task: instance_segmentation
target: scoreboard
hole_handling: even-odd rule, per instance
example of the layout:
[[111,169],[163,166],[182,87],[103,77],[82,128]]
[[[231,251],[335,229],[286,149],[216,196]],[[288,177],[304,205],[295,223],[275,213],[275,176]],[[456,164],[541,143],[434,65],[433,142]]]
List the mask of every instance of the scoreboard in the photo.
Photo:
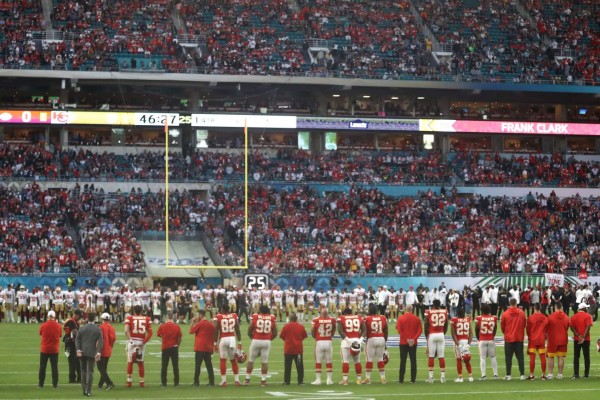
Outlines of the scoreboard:
[[282,129],[350,130],[371,131],[401,131],[451,133],[490,133],[530,135],[600,136],[600,124],[586,123],[496,121],[429,119],[409,119],[334,117],[290,116],[259,114],[193,114],[154,112],[71,111],[61,110],[0,110],[0,124],[15,125],[19,124],[40,125],[87,125],[152,126],[177,127],[185,125],[193,127]]

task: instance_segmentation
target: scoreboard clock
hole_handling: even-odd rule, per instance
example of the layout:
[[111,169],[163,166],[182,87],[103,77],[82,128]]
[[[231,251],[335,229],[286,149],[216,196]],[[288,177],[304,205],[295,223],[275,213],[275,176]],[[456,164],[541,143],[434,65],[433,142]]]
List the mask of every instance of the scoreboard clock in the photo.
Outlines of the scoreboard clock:
[[269,289],[269,276],[266,274],[246,274],[244,278],[244,282],[245,286],[249,289],[255,288],[259,290]]

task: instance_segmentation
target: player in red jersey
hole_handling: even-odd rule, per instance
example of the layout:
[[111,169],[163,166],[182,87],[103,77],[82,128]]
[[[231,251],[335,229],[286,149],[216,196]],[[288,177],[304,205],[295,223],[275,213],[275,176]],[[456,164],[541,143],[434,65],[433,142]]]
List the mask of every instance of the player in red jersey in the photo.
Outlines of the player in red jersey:
[[445,340],[445,336],[448,326],[448,313],[446,309],[441,307],[440,299],[435,299],[432,303],[432,309],[425,311],[425,333],[427,341],[428,355],[428,363],[429,379],[425,382],[430,383],[434,382],[433,376],[434,372],[434,358],[438,357],[441,372],[440,383],[446,383],[445,372],[445,361],[444,356]]
[[254,363],[254,362],[259,355],[262,363],[261,374],[261,386],[267,386],[266,380],[268,371],[268,360],[271,347],[271,341],[277,337],[276,317],[271,314],[268,306],[262,305],[259,309],[259,313],[252,315],[251,323],[248,328],[248,334],[251,339],[250,352],[246,372],[246,376],[244,385],[249,385]]
[[227,359],[230,360],[234,377],[235,386],[240,386],[238,374],[239,370],[236,355],[236,338],[237,340],[237,352],[242,350],[241,336],[237,314],[233,313],[229,313],[229,309],[228,305],[222,305],[218,313],[214,319],[215,326],[214,351],[219,352],[221,381],[220,386],[227,387],[226,376],[226,367]]
[[382,384],[388,383],[385,376],[385,363],[383,360],[383,355],[387,348],[386,345],[388,334],[388,328],[386,316],[378,315],[378,306],[370,303],[367,316],[363,322],[363,326],[362,330],[366,337],[366,365],[365,380],[361,383],[366,384],[371,384],[370,374],[372,370],[374,361],[376,361],[380,376]]
[[563,377],[564,362],[567,351],[568,340],[569,318],[563,310],[562,302],[557,302],[555,305],[555,310],[548,318],[548,324],[547,331],[548,337],[547,348],[548,366],[547,368],[548,374],[546,375],[547,379],[553,379],[554,361],[554,357],[557,357],[558,371],[557,379],[562,379]]
[[346,307],[337,319],[337,329],[342,339],[341,343],[342,367],[343,380],[339,384],[348,386],[349,364],[351,360],[354,362],[355,370],[357,376],[356,380],[357,384],[362,384],[362,366],[360,360],[360,348],[362,347],[361,338],[365,336],[362,317],[357,315],[352,315],[352,309]]
[[457,317],[452,318],[450,322],[451,328],[451,332],[454,343],[454,347],[456,358],[458,377],[454,382],[463,383],[462,363],[464,362],[469,376],[469,382],[473,382],[470,347],[472,339],[471,318],[465,315],[465,311],[462,307],[457,310]]
[[312,337],[316,340],[315,347],[315,364],[316,380],[311,383],[314,385],[321,385],[321,374],[323,360],[326,364],[327,378],[326,385],[332,385],[332,340],[336,330],[336,321],[333,317],[329,317],[328,311],[326,307],[320,308],[320,316],[313,319],[311,331]]
[[126,387],[132,387],[132,381],[133,363],[137,362],[140,381],[140,386],[144,388],[144,377],[145,373],[144,362],[144,354],[145,344],[149,341],[153,334],[152,330],[150,317],[142,315],[142,308],[139,304],[133,307],[134,314],[126,317],[125,324],[125,333],[128,340],[127,347],[127,380]]
[[548,322],[547,318],[541,311],[541,305],[537,302],[534,306],[534,313],[530,315],[527,321],[526,330],[528,338],[528,351],[530,358],[530,373],[528,379],[533,381],[534,377],[536,353],[539,353],[542,372],[541,380],[546,380],[546,341]]
[[498,366],[496,356],[496,348],[494,339],[497,331],[497,318],[495,315],[491,315],[491,308],[489,304],[481,304],[481,315],[476,317],[475,322],[475,331],[479,344],[480,362],[481,376],[480,380],[486,380],[486,360],[489,356],[493,369],[494,379],[498,379]]

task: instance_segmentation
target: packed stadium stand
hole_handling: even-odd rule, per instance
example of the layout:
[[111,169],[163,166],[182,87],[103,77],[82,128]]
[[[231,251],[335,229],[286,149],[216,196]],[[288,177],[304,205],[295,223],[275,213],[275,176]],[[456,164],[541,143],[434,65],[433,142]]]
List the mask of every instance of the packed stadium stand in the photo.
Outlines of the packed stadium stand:
[[80,71],[115,71],[124,70],[186,72],[245,75],[335,76],[386,79],[416,79],[453,80],[459,76],[468,81],[539,82],[569,83],[573,81],[596,82],[598,78],[598,19],[590,0],[563,1],[503,0],[396,1],[362,2],[318,0],[283,1],[217,0],[187,1],[160,0],[127,2],[117,1],[28,0],[0,3],[5,30],[0,38],[3,68],[63,69]]
[[[597,2],[590,0],[382,0],[377,2],[342,0],[135,0],[0,0],[0,175],[0,272],[8,273],[146,274],[150,258],[161,269],[163,248],[189,254],[199,242],[198,254],[184,257],[203,265],[245,266],[244,238],[248,234],[248,268],[273,274],[316,271],[345,274],[487,274],[598,271],[597,207],[600,161],[598,83],[600,38]],[[167,209],[171,242],[165,245]]]

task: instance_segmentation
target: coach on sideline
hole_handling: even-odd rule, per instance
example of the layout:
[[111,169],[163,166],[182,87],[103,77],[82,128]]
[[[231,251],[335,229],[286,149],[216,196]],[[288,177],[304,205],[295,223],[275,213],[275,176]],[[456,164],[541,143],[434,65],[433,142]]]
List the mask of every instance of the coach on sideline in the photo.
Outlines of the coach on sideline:
[[195,364],[193,386],[199,386],[199,379],[202,363],[204,362],[208,374],[209,386],[214,386],[214,372],[211,357],[213,350],[213,344],[215,325],[206,319],[204,310],[199,310],[197,316],[190,321],[191,324],[189,333],[195,335],[194,345],[195,359]]
[[39,333],[41,337],[40,360],[38,388],[43,388],[46,375],[47,362],[50,360],[52,375],[52,383],[55,390],[58,386],[58,381],[59,377],[58,370],[58,355],[60,347],[60,341],[62,334],[62,328],[60,324],[55,321],[55,311],[49,311],[47,315],[47,321],[40,326]]
[[77,355],[80,361],[81,375],[81,382],[84,396],[91,396],[91,392],[93,381],[94,363],[100,360],[103,347],[103,337],[100,328],[94,324],[96,313],[90,312],[87,316],[88,321],[86,325],[82,326],[79,330],[75,340]]
[[296,366],[298,378],[298,384],[300,385],[304,384],[303,346],[303,340],[308,337],[305,327],[297,322],[297,315],[293,312],[289,318],[290,322],[285,325],[282,329],[279,336],[284,342],[284,385],[290,385],[291,381],[291,372],[292,362],[294,362]]
[[416,383],[417,368],[417,357],[416,359],[418,339],[422,332],[422,327],[421,320],[417,316],[413,314],[413,304],[408,304],[405,308],[404,314],[399,318],[396,324],[396,328],[400,336],[400,360],[399,383],[403,383],[406,370],[406,366],[407,356],[410,357],[411,367],[411,376],[410,383]]
[[521,380],[525,380],[524,361],[524,334],[526,326],[526,318],[525,313],[521,309],[517,307],[517,299],[511,298],[509,302],[509,308],[501,315],[501,327],[504,334],[505,348],[506,375],[504,380],[511,380],[512,358],[514,353],[517,359]]
[[101,376],[100,380],[97,387],[101,390],[105,382],[107,386],[106,390],[110,390],[115,387],[107,372],[108,363],[112,353],[113,346],[116,340],[116,333],[114,327],[110,324],[111,316],[106,312],[104,312],[101,317],[104,322],[99,326],[103,336],[104,344],[101,355],[101,359],[96,363]]
[[174,386],[179,386],[179,355],[178,350],[182,337],[182,332],[179,326],[173,322],[173,311],[167,311],[167,321],[158,328],[157,336],[162,338],[162,344],[161,348],[162,352],[161,381],[161,387],[167,387],[167,370],[170,358],[172,362],[174,376]]

